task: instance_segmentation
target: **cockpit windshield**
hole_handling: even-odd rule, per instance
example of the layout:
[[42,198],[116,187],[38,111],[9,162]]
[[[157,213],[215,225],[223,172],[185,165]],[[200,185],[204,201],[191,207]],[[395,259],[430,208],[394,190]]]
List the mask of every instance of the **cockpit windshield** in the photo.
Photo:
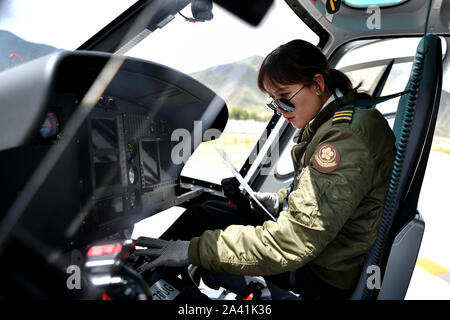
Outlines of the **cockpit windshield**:
[[[279,45],[293,39],[300,38],[317,44],[319,40],[318,36],[300,20],[283,0],[275,0],[265,17],[256,28],[216,4],[212,8],[213,17],[211,21],[191,23],[184,18],[192,16],[191,5],[187,6],[167,24],[151,33],[143,40],[121,54],[160,63],[190,75],[214,91],[225,100],[228,106],[229,120],[227,127],[219,140],[203,143],[186,165],[182,175],[198,179],[216,183],[230,174],[214,150],[214,146],[220,146],[228,152],[238,169],[242,167],[273,114],[264,107],[267,97],[258,90],[256,79],[259,66],[265,56]],[[102,0],[92,2],[84,1],[54,1],[48,0],[35,2],[21,1],[3,1],[0,7],[0,72],[60,49],[72,50],[76,49],[134,3],[137,0],[116,1]],[[217,167],[213,170],[201,170],[205,165]]]
[[[231,174],[214,148],[218,146],[227,151],[238,170],[242,167],[264,130],[273,113],[265,107],[267,97],[257,88],[257,75],[259,67],[264,57],[278,46],[291,40],[300,38],[315,44],[319,43],[319,37],[299,19],[284,1],[276,0],[259,25],[255,28],[214,3],[213,11],[214,18],[210,21],[193,23],[186,21],[184,17],[191,17],[191,7],[187,6],[169,23],[160,30],[153,33],[125,54],[131,56],[160,63],[188,74],[214,91],[226,101],[230,119],[220,139],[202,143],[189,160],[181,175],[210,182],[217,183]],[[210,170],[203,170],[206,166]]]
[[75,50],[88,39],[100,30],[134,3],[137,0],[101,0],[91,1],[87,0],[67,1],[44,0],[40,1],[14,0],[0,1],[0,71],[25,63],[59,49]]

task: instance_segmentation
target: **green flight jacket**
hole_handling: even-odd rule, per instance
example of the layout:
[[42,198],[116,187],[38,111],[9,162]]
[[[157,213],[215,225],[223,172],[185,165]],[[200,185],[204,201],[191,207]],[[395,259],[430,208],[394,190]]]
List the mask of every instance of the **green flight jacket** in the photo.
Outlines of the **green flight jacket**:
[[[277,222],[267,221],[261,226],[232,225],[223,230],[209,230],[191,240],[188,253],[191,263],[216,271],[234,274],[263,276],[272,275],[295,270],[307,264],[318,277],[327,283],[342,289],[353,289],[356,285],[362,270],[364,260],[376,238],[382,214],[395,154],[395,137],[387,122],[376,108],[355,108],[350,122],[333,123],[333,117],[319,127],[321,120],[334,114],[337,103],[331,103],[322,110],[303,134],[300,143],[293,147],[291,152],[295,168],[294,187],[288,197],[288,209],[280,212]],[[331,172],[327,173],[320,172],[314,165],[314,152],[325,143],[333,145],[340,155],[337,167]],[[313,130],[316,131],[304,154],[305,161],[299,158],[299,152]],[[282,188],[278,193],[281,210],[287,190]]]

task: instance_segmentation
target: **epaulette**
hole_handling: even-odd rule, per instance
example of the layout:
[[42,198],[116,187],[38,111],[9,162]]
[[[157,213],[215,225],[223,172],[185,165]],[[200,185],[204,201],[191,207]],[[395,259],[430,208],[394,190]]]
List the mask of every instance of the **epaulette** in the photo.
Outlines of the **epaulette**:
[[332,120],[332,124],[345,123],[351,123],[354,111],[354,107],[353,105],[349,105],[338,109],[334,114]]

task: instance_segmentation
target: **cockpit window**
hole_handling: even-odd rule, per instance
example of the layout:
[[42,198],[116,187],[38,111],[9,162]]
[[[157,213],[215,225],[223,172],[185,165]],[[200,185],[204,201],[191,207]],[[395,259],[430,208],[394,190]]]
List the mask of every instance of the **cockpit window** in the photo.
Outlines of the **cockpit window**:
[[214,148],[222,147],[238,169],[242,167],[256,143],[263,133],[273,113],[264,106],[268,97],[260,92],[257,85],[257,76],[260,65],[264,57],[278,46],[291,40],[300,38],[315,44],[319,42],[319,37],[302,22],[283,0],[276,0],[259,26],[254,28],[214,3],[213,12],[214,18],[209,22],[188,23],[183,16],[191,17],[190,5],[188,6],[168,24],[150,35],[125,54],[127,55],[157,62],[181,71],[191,76],[213,90],[226,101],[228,108],[229,120],[224,131],[219,139],[201,144],[187,162],[182,172],[182,176],[220,184],[221,179],[232,175]]
[[[381,96],[402,92],[405,88],[407,82],[410,75],[413,61],[416,50],[421,38],[409,38],[381,39],[374,40],[363,45],[354,48],[346,52],[337,63],[336,68],[345,73],[351,80],[354,86],[360,85],[359,91],[368,93],[372,95],[380,79],[388,64],[393,61],[392,68],[386,80]],[[448,153],[449,147],[448,148],[450,133],[448,117],[440,115],[437,120],[436,129],[436,133],[439,137],[435,141],[433,146],[435,150],[444,150]],[[291,158],[290,150],[295,143],[292,140],[289,145],[284,149],[276,168],[276,175],[281,178],[288,176],[293,173],[294,169]],[[395,116],[400,98],[395,98],[379,104],[376,107],[386,118],[392,128],[394,124]],[[444,72],[444,79],[441,96],[441,110],[447,110],[450,98],[449,89],[449,85]],[[441,39],[443,59],[447,52],[447,44],[444,38]]]
[[59,49],[73,50],[77,48],[133,4],[137,0],[98,0],[94,1],[80,0],[55,1],[51,0],[33,1],[20,0],[0,1],[0,72],[30,61]]
[[348,5],[352,7],[363,8],[370,7],[368,6],[375,5],[381,7],[396,5],[401,4],[409,0],[344,0],[343,2]]

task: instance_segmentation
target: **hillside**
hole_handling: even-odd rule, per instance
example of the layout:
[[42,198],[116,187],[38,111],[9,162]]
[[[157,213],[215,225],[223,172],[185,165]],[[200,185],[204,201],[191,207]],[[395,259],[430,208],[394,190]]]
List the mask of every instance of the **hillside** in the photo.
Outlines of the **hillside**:
[[[191,76],[206,85],[225,99],[230,110],[231,118],[238,119],[253,119],[261,121],[265,121],[272,116],[272,112],[264,106],[268,99],[259,89],[257,85],[257,76],[259,67],[264,57],[256,56],[252,56],[243,60],[231,63],[216,66],[191,74]],[[59,49],[48,45],[30,42],[26,41],[7,31],[0,30],[0,71],[2,71],[15,66],[21,64],[20,59],[16,56],[9,57],[13,53],[20,55],[25,63]],[[450,138],[450,92],[442,90],[441,101],[435,133],[439,137]]]
[[11,54],[14,53],[18,54],[25,62],[27,62],[45,55],[58,49],[48,45],[36,43],[29,42],[24,40],[10,32],[2,30],[0,30],[0,71],[2,71],[20,64],[22,63],[19,57],[15,56],[10,57]]
[[231,112],[231,117],[237,119],[252,119],[264,121],[270,118],[273,113],[265,107],[267,96],[260,91],[257,85],[257,77],[259,68],[263,58],[259,56],[252,56],[243,60],[232,63],[216,66],[191,74],[191,76],[204,84],[224,98]]
[[[250,112],[249,118],[253,118],[258,114],[262,114],[264,118],[273,114],[264,107],[268,97],[261,93],[257,85],[257,78],[258,70],[263,58],[259,56],[253,56],[241,61],[212,67],[190,75],[216,92],[225,99],[232,113],[232,118],[238,119],[242,112]],[[442,92],[439,112],[435,132],[436,135],[441,137],[450,138],[450,92],[443,90]]]

